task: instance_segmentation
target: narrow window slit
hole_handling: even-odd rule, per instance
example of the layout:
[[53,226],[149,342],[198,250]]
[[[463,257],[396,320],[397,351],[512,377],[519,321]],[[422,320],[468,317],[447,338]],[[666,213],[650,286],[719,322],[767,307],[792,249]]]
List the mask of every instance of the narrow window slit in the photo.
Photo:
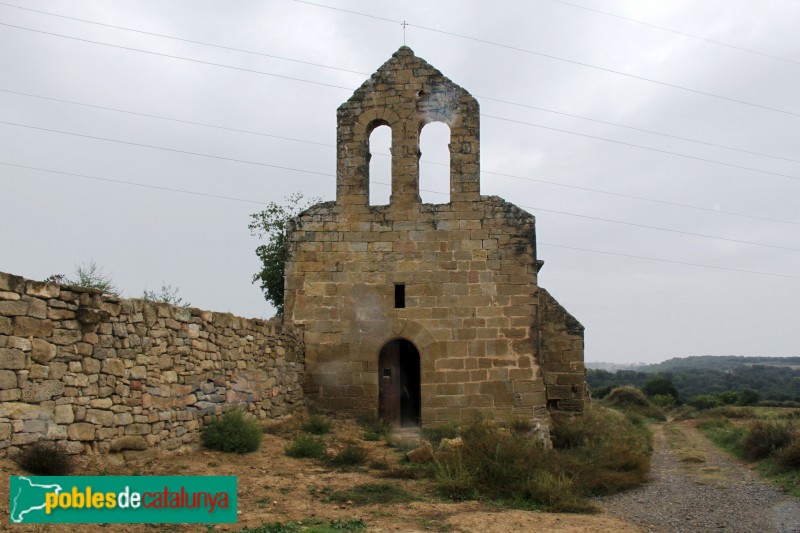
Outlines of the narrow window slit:
[[395,284],[395,308],[406,308],[405,299],[405,284]]

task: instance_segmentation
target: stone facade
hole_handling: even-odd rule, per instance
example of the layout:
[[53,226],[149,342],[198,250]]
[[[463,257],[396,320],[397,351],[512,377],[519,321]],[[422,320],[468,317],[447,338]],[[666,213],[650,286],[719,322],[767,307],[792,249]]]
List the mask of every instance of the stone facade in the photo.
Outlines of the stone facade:
[[[380,416],[395,422],[423,424],[463,420],[477,413],[530,418],[546,430],[549,410],[581,410],[585,394],[584,383],[583,327],[567,313],[548,312],[559,304],[538,287],[538,274],[543,262],[537,259],[534,216],[497,197],[480,196],[479,109],[477,100],[403,46],[337,110],[337,201],[319,204],[301,214],[290,234],[290,256],[286,265],[285,324],[303,326],[306,349],[306,395],[321,406],[359,416]],[[439,121],[450,126],[450,202],[443,204],[421,204],[419,193],[419,133],[427,123]],[[392,128],[392,194],[389,206],[369,205],[369,136],[381,124]]]
[[60,441],[70,453],[119,451],[130,455],[149,448],[170,450],[197,442],[204,417],[220,413],[228,406],[241,404],[258,418],[278,417],[303,405],[302,386],[304,371],[302,339],[276,321],[249,320],[226,314],[133,299],[118,299],[92,290],[33,281],[0,272],[0,453],[43,439]]

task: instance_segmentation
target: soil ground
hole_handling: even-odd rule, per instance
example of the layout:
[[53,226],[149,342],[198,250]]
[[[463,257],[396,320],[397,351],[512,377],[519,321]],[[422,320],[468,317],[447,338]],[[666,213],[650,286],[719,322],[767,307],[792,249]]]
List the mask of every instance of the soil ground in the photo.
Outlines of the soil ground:
[[[76,475],[238,475],[239,523],[215,525],[217,531],[238,531],[247,526],[254,527],[266,522],[282,522],[315,519],[324,521],[361,518],[369,531],[404,532],[453,531],[471,533],[530,531],[566,532],[707,531],[800,531],[800,506],[797,499],[789,497],[756,478],[746,466],[717,450],[689,424],[655,425],[655,448],[651,481],[632,491],[595,501],[605,512],[584,515],[533,512],[505,509],[478,502],[450,502],[437,497],[428,481],[382,478],[380,470],[363,467],[350,471],[333,468],[321,461],[288,458],[284,453],[287,437],[266,433],[259,452],[244,455],[228,454],[200,449],[183,454],[163,457],[138,465],[110,465],[103,456],[80,457]],[[12,461],[4,460],[0,462],[0,528],[22,532],[68,532],[207,531],[204,525],[68,525],[10,526],[9,521],[8,475],[24,474]],[[382,482],[398,486],[419,497],[418,501],[395,504],[359,505],[326,501],[326,494],[361,484]],[[357,441],[369,451],[370,461],[384,461],[390,465],[397,465],[403,454],[381,442],[366,442],[360,439],[364,432],[354,422],[339,422],[333,433],[325,437],[333,453],[350,441]]]
[[[179,455],[175,454],[138,465],[111,466],[100,456],[79,458],[80,465],[74,475],[238,475],[238,524],[216,524],[217,531],[238,531],[247,526],[254,527],[266,522],[298,521],[311,518],[324,520],[361,518],[366,524],[369,531],[404,532],[456,531],[477,533],[527,531],[622,533],[640,531],[638,527],[612,516],[544,513],[504,509],[477,502],[449,502],[435,495],[428,481],[381,478],[381,471],[363,467],[353,471],[338,470],[316,460],[289,458],[283,453],[287,438],[266,433],[258,452],[243,455],[229,454],[202,449]],[[0,464],[0,528],[20,532],[108,532],[121,533],[144,531],[206,531],[205,525],[49,525],[29,526],[9,524],[9,476],[24,474],[13,462],[4,459]],[[338,490],[345,490],[362,483],[389,483],[403,488],[419,497],[419,501],[398,504],[356,505],[339,504],[325,501],[325,495]],[[371,461],[384,461],[390,465],[397,465],[403,454],[381,442],[366,442],[360,439],[364,431],[352,422],[339,422],[333,433],[325,437],[331,448],[340,448],[351,439],[368,449]]]

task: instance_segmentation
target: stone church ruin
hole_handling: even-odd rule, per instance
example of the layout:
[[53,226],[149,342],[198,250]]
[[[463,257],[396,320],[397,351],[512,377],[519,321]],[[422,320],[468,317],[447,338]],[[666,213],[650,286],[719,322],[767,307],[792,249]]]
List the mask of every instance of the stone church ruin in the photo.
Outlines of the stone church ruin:
[[[582,411],[586,397],[583,356],[583,328],[537,281],[543,263],[536,254],[535,217],[496,196],[480,196],[479,143],[479,108],[476,99],[403,46],[338,109],[337,201],[318,204],[301,214],[290,234],[286,271],[284,319],[265,321],[108,295],[96,290],[34,281],[0,271],[0,457],[40,440],[56,441],[69,453],[109,453],[109,461],[148,459],[158,450],[177,450],[197,443],[204,423],[235,405],[262,419],[279,417],[304,409],[306,399],[341,414],[382,418],[392,423],[413,426],[467,420],[478,413],[500,418],[518,417],[534,421],[544,437],[551,415]],[[419,139],[423,126],[440,121],[450,128],[450,198],[446,204],[421,204],[419,192]],[[384,124],[392,130],[392,190],[389,205],[369,205],[370,133]]]
[[[499,197],[480,195],[479,106],[477,100],[404,45],[337,109],[337,201],[317,204],[301,214],[291,232],[285,282],[285,325],[303,328],[306,351],[305,395],[312,401],[336,412],[359,416],[377,416],[396,424],[415,425],[464,420],[476,414],[531,419],[545,432],[550,414],[582,411],[586,396],[583,355],[583,326],[537,283],[542,263],[536,252],[535,217]],[[450,200],[442,204],[421,203],[419,191],[420,133],[431,122],[441,122],[450,127]],[[389,205],[369,205],[370,133],[383,124],[392,128],[391,197]]]

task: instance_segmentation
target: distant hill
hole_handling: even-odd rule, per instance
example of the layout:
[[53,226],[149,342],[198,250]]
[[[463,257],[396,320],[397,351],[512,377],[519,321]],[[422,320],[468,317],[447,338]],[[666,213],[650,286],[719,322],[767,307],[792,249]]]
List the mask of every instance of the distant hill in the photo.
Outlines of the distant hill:
[[599,369],[605,370],[611,372],[616,372],[620,370],[637,370],[646,365],[643,363],[632,363],[624,364],[620,363],[602,362],[586,362],[585,364],[586,368]]
[[672,358],[660,363],[640,366],[635,369],[644,372],[656,372],[654,373],[691,369],[714,370],[735,370],[755,365],[768,366],[788,367],[800,371],[800,357],[764,357],[742,356],[714,356],[706,355],[702,356],[678,357]]
[[639,366],[632,370],[619,370],[614,372],[600,368],[588,368],[587,373],[587,381],[592,389],[609,386],[631,385],[640,386],[655,374],[661,375],[671,380],[678,390],[682,401],[700,394],[711,394],[731,390],[752,389],[758,391],[764,399],[800,401],[800,357],[695,356],[682,358],[673,358],[661,363]]

